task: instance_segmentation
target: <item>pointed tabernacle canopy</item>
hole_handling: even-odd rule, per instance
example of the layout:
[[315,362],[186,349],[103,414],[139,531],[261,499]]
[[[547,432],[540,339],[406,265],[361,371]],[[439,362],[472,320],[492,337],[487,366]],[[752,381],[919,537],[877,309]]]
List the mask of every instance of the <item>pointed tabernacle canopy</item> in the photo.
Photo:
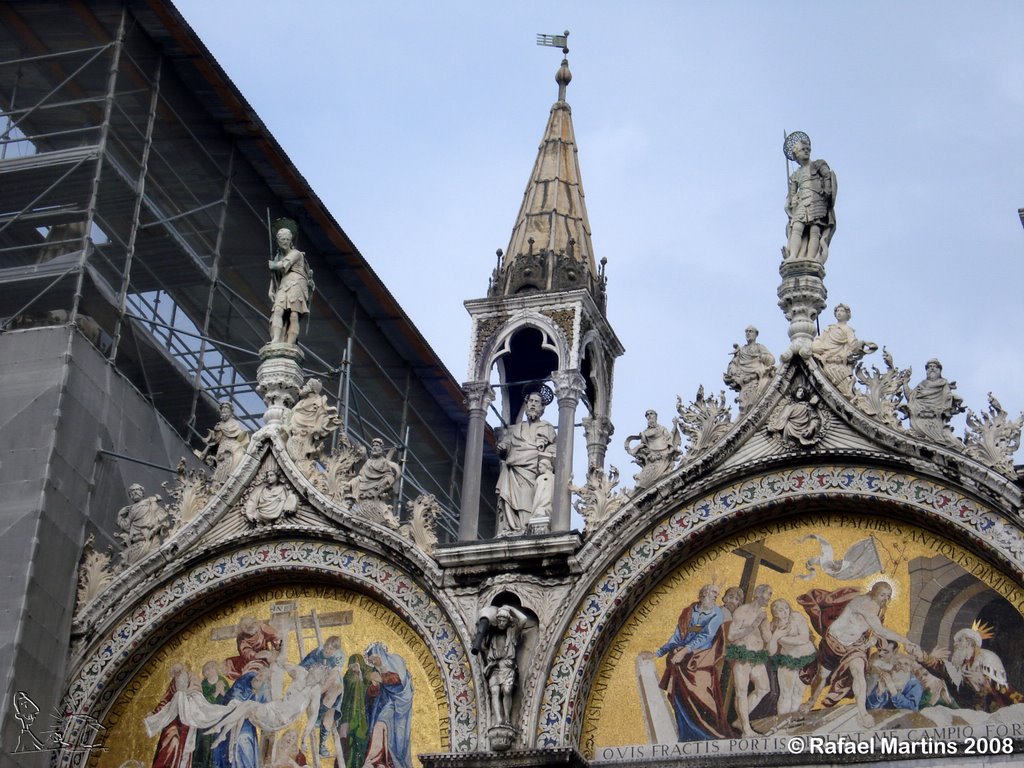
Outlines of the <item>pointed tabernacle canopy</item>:
[[502,264],[501,292],[507,294],[533,290],[560,290],[583,287],[594,290],[598,282],[589,224],[582,185],[570,107],[565,98],[566,87],[573,77],[564,58],[556,75],[560,96],[552,107],[547,125]]

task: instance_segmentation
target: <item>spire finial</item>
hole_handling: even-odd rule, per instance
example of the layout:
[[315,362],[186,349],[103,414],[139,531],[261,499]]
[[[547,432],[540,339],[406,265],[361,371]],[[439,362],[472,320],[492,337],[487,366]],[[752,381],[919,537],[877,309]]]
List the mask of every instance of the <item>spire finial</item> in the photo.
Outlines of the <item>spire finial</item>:
[[568,66],[567,56],[569,52],[567,40],[570,33],[567,29],[562,35],[553,35],[537,34],[537,44],[552,47],[562,47],[563,59],[560,67],[556,74],[556,82],[559,87],[558,102],[564,102],[566,94],[566,86],[571,82],[572,76]]

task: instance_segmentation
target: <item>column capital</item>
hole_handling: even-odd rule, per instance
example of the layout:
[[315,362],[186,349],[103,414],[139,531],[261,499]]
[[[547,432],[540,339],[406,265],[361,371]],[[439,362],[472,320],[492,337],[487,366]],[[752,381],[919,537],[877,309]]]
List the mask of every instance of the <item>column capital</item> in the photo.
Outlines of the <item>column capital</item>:
[[573,404],[578,403],[580,397],[585,390],[586,382],[583,376],[576,369],[566,369],[553,372],[552,379],[555,389],[555,395],[561,407],[562,401],[569,401]]
[[467,382],[462,385],[462,390],[467,406],[470,411],[482,411],[484,413],[495,397],[493,389],[489,383],[485,381],[479,381],[475,382]]

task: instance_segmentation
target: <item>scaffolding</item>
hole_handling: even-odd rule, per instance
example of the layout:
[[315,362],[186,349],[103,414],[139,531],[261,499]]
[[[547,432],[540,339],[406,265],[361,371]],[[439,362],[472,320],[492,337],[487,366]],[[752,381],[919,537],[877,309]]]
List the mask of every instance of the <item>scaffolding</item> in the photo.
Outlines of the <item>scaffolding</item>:
[[[255,389],[258,349],[268,340],[268,216],[289,216],[300,223],[299,243],[316,275],[316,292],[300,340],[308,375],[318,376],[343,413],[350,440],[366,445],[377,436],[399,449],[406,469],[399,509],[420,493],[432,493],[446,510],[458,510],[466,423],[461,394],[455,381],[173,6],[138,2],[23,2],[0,3],[0,331],[61,323],[73,323],[153,404],[186,442],[194,442],[216,419],[218,401],[229,400],[250,429],[259,426],[264,406]],[[458,526],[450,513],[439,520],[441,540],[454,539]],[[484,475],[497,475],[497,459],[488,451]]]

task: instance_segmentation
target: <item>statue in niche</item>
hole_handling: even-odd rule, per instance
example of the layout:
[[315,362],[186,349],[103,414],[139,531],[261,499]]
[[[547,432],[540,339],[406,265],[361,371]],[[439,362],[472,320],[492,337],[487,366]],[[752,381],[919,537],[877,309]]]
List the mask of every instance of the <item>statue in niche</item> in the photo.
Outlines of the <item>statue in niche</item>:
[[309,378],[299,393],[299,399],[285,417],[284,424],[289,436],[286,444],[287,452],[292,459],[299,463],[307,474],[311,474],[312,467],[302,466],[317,460],[322,453],[324,440],[342,424],[336,407],[328,405],[327,398],[322,392],[322,384],[319,379]]
[[309,301],[313,291],[312,273],[306,262],[304,253],[293,247],[297,232],[297,223],[283,218],[274,224],[277,251],[268,263],[271,274],[269,292],[272,308],[270,327],[271,343],[282,343],[294,346],[297,341],[301,320],[309,311]]
[[854,367],[864,356],[877,350],[878,344],[857,339],[854,329],[847,324],[852,315],[848,305],[841,303],[834,308],[836,322],[830,325],[810,343],[812,356],[820,363],[824,374],[847,398],[853,398],[853,375]]
[[517,683],[517,655],[524,626],[528,619],[527,615],[512,606],[491,607],[482,610],[477,623],[477,631],[472,648],[472,652],[483,656],[484,664],[483,670],[490,694],[492,728],[512,725],[512,702]]
[[499,535],[513,535],[525,533],[529,522],[534,513],[538,478],[541,474],[541,457],[555,441],[556,435],[554,426],[541,418],[544,410],[544,403],[540,392],[532,392],[527,397],[523,409],[526,420],[519,420],[504,431],[497,444],[497,451],[501,461],[497,486]]
[[824,160],[811,160],[811,142],[808,134],[798,131],[788,135],[784,142],[784,154],[788,160],[796,162],[799,166],[789,177],[786,211],[789,218],[787,228],[787,244],[784,250],[784,259],[789,260],[814,260],[823,265],[828,258],[829,246],[836,227],[836,221],[834,208],[837,189],[836,176]]
[[220,404],[220,421],[203,437],[204,447],[202,451],[193,451],[198,458],[214,468],[212,482],[217,485],[223,484],[240,464],[249,444],[250,434],[235,416],[233,406],[228,400]]
[[131,503],[120,509],[117,516],[117,524],[120,531],[118,537],[123,541],[125,548],[122,553],[122,563],[126,566],[132,565],[160,547],[163,538],[169,529],[170,521],[166,510],[160,503],[162,498],[158,495],[146,497],[144,487],[139,484],[132,484],[127,491]]
[[263,483],[254,489],[244,507],[243,514],[247,521],[255,525],[275,522],[285,516],[295,515],[298,507],[298,497],[290,487],[282,483],[279,472],[275,469],[271,469],[266,472]]
[[767,432],[774,434],[778,434],[787,442],[805,447],[814,445],[821,440],[821,417],[817,408],[820,398],[802,385],[798,385],[793,392],[793,399],[775,413],[767,423]]
[[741,417],[753,406],[767,383],[775,373],[775,358],[765,346],[756,341],[760,331],[751,324],[745,330],[746,345],[733,344],[733,356],[723,377],[725,384],[738,393],[736,400]]
[[960,444],[953,435],[953,429],[949,422],[953,416],[964,411],[963,398],[955,392],[956,383],[948,381],[942,377],[942,366],[939,360],[932,358],[925,364],[926,378],[911,390],[905,386],[906,404],[899,407],[900,411],[910,419],[910,434],[952,447],[960,447]]
[[391,501],[394,486],[401,473],[401,467],[390,459],[394,449],[385,455],[384,441],[375,437],[371,442],[369,456],[355,477],[349,481],[345,496],[355,502],[378,501],[387,504]]
[[631,435],[625,439],[624,448],[642,470],[634,478],[637,490],[652,487],[655,483],[669,472],[680,455],[680,436],[677,423],[671,432],[657,421],[658,415],[652,408],[645,412],[647,427],[637,435]]

